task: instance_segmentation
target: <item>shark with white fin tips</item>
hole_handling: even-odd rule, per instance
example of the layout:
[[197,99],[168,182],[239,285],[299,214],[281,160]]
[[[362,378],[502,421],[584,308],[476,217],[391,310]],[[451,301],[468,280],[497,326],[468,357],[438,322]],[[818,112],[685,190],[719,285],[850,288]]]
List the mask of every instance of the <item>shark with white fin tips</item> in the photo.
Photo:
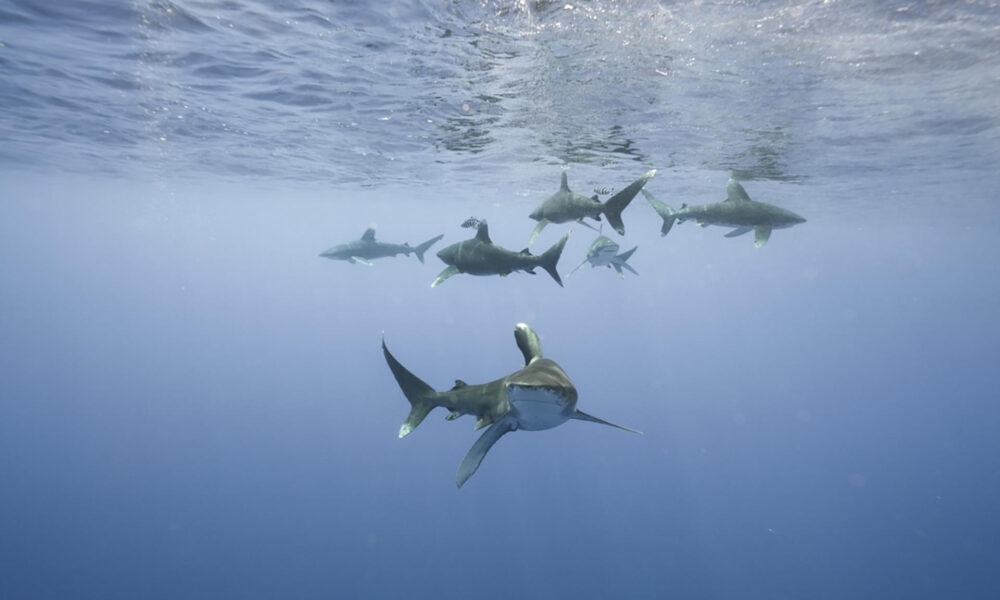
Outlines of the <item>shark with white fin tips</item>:
[[525,361],[524,367],[506,376],[488,383],[471,385],[458,380],[451,390],[438,392],[401,365],[389,351],[383,337],[382,346],[384,356],[396,380],[411,406],[411,411],[399,430],[399,438],[404,437],[414,430],[433,409],[440,406],[449,410],[448,421],[469,414],[477,417],[476,429],[489,426],[467,453],[458,470],[457,484],[460,488],[476,471],[490,448],[505,434],[520,429],[533,431],[553,428],[571,419],[594,422],[637,433],[641,432],[592,416],[577,409],[577,390],[563,369],[551,359],[543,358],[538,336],[527,324],[520,323],[515,326],[515,339]]
[[619,254],[620,245],[604,235],[599,235],[592,243],[584,260],[569,273],[571,274],[588,262],[594,267],[603,266],[615,269],[620,277],[624,278],[623,268],[628,270],[637,275],[637,271],[627,262],[638,247],[634,247],[629,251]]
[[772,205],[751,200],[741,184],[733,179],[729,179],[727,186],[727,199],[722,202],[693,206],[682,205],[680,209],[675,210],[657,199],[646,190],[642,190],[646,198],[663,220],[661,236],[667,235],[674,223],[690,219],[704,227],[710,225],[734,227],[725,237],[734,237],[755,231],[755,247],[759,248],[766,244],[773,229],[790,227],[796,224],[803,223],[806,219],[791,211]]
[[375,241],[375,228],[368,228],[360,239],[335,246],[323,252],[318,256],[336,260],[344,260],[356,264],[363,264],[367,266],[372,266],[371,259],[387,257],[393,257],[399,254],[409,255],[414,252],[420,262],[424,263],[424,253],[434,244],[443,238],[443,233],[415,247],[411,246],[407,243],[400,244],[386,243]]
[[[625,229],[621,215],[624,210],[647,181],[656,175],[654,168],[646,173],[603,203],[598,200],[596,194],[592,199],[569,190],[566,170],[562,172],[560,189],[535,209],[529,216],[538,222],[529,239],[528,246],[532,244],[547,224],[552,223],[582,222],[582,219],[588,217],[599,221],[601,213],[605,215],[609,223],[619,235],[624,235]],[[583,225],[594,228],[584,222]]]
[[461,273],[483,276],[488,275],[496,275],[505,276],[514,271],[523,271],[533,274],[535,268],[540,267],[548,272],[555,281],[562,287],[563,283],[556,269],[558,261],[568,238],[568,234],[541,255],[532,255],[526,248],[518,253],[494,244],[490,238],[487,222],[483,220],[476,220],[477,233],[473,238],[451,245],[439,251],[437,255],[448,267],[443,270],[432,283],[430,287],[435,287],[454,275]]

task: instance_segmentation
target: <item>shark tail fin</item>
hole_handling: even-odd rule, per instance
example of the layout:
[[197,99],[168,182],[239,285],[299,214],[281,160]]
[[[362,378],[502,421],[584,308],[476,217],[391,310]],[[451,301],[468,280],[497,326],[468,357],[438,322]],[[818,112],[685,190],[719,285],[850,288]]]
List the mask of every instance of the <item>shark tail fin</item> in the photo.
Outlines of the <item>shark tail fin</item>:
[[606,216],[609,223],[616,232],[620,235],[624,235],[625,230],[621,215],[624,210],[643,187],[649,179],[655,176],[656,170],[654,169],[649,171],[607,200],[604,204],[602,211]]
[[539,266],[546,270],[562,288],[563,284],[556,268],[563,249],[568,239],[569,235],[568,233],[559,241],[541,255],[539,257]]
[[663,220],[663,224],[661,230],[661,237],[668,234],[676,220],[676,211],[661,201],[657,199],[650,193],[645,190],[641,190],[650,204]]
[[627,263],[628,260],[636,250],[638,247],[634,247],[630,250],[620,254],[613,259],[612,263],[616,268],[620,275],[623,275],[621,269],[623,267],[636,275],[638,275],[637,271],[632,266]]
[[432,246],[438,241],[443,238],[443,234],[441,234],[420,244],[413,249],[418,259],[422,263],[424,263],[424,253]]
[[400,438],[405,437],[422,422],[429,412],[436,406],[434,402],[435,390],[400,364],[389,351],[383,337],[382,346],[383,354],[397,382],[411,406],[411,411],[401,427],[399,433]]

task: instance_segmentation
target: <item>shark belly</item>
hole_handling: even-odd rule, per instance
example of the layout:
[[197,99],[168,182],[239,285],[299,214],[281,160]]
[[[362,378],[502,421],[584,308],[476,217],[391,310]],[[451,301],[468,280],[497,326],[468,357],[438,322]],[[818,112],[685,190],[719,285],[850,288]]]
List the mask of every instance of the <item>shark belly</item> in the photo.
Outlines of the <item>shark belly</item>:
[[567,421],[572,415],[575,409],[574,403],[563,393],[556,389],[544,387],[535,387],[510,384],[507,388],[507,396],[510,407],[510,416],[517,421],[517,429],[532,430],[543,430],[553,428]]

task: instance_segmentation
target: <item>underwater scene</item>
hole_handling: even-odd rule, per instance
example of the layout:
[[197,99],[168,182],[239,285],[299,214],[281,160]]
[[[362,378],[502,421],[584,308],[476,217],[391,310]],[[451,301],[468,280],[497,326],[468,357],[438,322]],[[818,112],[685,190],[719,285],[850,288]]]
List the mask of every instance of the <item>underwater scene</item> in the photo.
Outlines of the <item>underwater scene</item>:
[[1000,198],[1000,3],[993,0],[587,0],[563,2],[502,0],[0,0],[0,598],[367,598],[990,599],[1000,597]]

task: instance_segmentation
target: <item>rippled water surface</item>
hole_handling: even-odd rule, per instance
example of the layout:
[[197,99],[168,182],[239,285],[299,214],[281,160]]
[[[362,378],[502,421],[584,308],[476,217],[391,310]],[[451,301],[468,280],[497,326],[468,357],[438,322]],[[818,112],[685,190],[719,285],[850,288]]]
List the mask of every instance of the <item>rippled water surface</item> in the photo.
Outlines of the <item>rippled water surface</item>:
[[997,8],[994,2],[865,2],[861,1],[757,2],[211,2],[7,2],[0,9],[2,134],[5,160],[122,174],[144,169],[274,177],[335,183],[432,182],[437,178],[500,181],[511,164],[583,162],[604,165],[636,161],[664,168],[729,170],[750,178],[797,180],[859,173],[994,168],[1000,161],[997,146],[1000,47]]

